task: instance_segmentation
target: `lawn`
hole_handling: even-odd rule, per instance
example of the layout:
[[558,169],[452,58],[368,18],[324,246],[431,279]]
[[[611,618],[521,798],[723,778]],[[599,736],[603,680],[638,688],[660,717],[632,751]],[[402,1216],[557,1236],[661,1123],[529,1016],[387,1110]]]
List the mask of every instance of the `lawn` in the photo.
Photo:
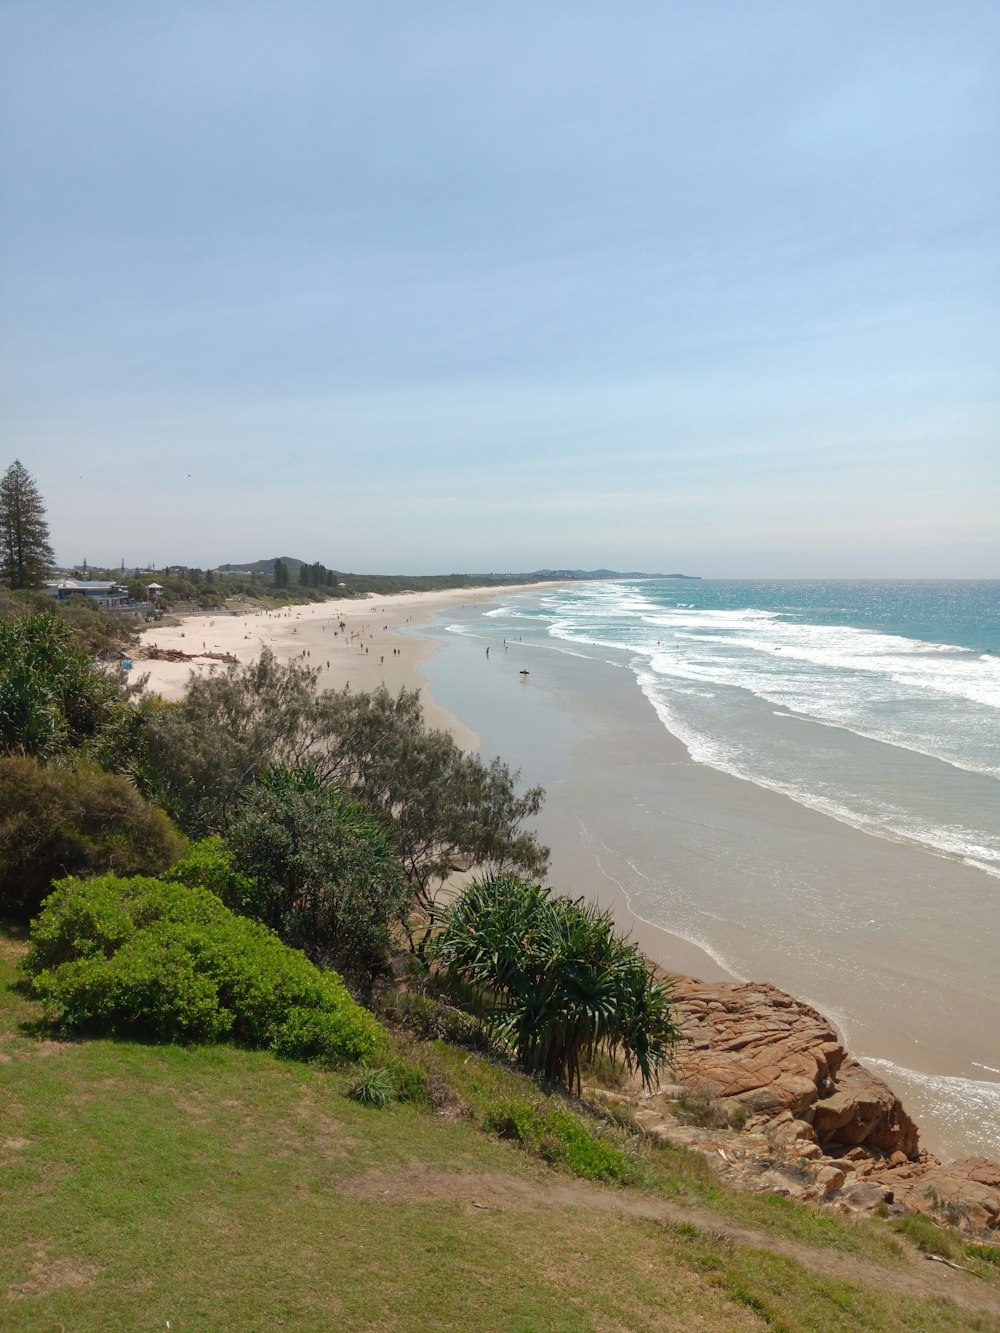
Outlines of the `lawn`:
[[[0,1327],[12,1330],[219,1330],[240,1329],[516,1331],[814,1329],[993,1329],[996,1318],[859,1280],[811,1267],[767,1247],[743,1244],[695,1223],[657,1215],[670,1191],[669,1156],[651,1158],[644,1191],[579,1181],[544,1164],[537,1156],[483,1133],[472,1116],[443,1115],[401,1104],[377,1111],[344,1098],[351,1072],[330,1073],[231,1047],[182,1048],[107,1041],[58,1043],[30,1034],[33,1007],[9,988],[20,943],[4,936],[0,1009]],[[446,1057],[468,1106],[479,1096],[507,1095],[520,1081],[454,1049]],[[695,1173],[672,1190],[704,1208],[711,1181],[698,1186]],[[885,1273],[916,1265],[886,1233]],[[803,1223],[804,1240],[825,1258],[838,1246]]]

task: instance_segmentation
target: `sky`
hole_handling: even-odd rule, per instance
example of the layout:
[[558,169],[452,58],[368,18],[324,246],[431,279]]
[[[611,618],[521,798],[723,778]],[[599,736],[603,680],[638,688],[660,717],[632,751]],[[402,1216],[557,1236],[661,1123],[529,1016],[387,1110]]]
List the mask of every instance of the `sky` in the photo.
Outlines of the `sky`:
[[37,481],[61,563],[217,565],[285,554],[350,571],[425,573],[607,567],[730,577],[1000,577],[1000,2],[845,0],[495,1],[184,0],[0,1],[0,469],[18,456]]

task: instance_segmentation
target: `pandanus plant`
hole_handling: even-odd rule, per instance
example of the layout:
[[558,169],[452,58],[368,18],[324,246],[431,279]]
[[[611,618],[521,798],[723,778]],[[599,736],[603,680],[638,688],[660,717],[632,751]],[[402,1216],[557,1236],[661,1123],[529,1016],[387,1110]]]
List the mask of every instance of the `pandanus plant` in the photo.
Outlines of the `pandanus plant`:
[[620,1059],[631,1075],[637,1072],[646,1088],[656,1085],[660,1066],[668,1059],[676,1039],[668,985],[656,980],[636,945],[616,935],[610,914],[581,899],[553,896],[551,890],[508,874],[473,881],[450,908],[437,943],[437,958],[447,970],[479,990],[488,1004],[493,1032],[512,1049],[523,1068],[580,1092],[582,1063],[604,1050],[612,1060]]

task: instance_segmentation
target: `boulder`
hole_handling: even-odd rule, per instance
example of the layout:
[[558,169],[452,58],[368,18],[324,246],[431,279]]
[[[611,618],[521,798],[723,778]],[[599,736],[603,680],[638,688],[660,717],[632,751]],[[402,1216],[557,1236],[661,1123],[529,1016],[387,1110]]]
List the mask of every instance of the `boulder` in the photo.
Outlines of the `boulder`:
[[828,1090],[846,1054],[831,1024],[815,1010],[769,984],[706,983],[675,977],[674,1000],[682,1039],[675,1058],[674,1070],[677,1081],[690,1088],[709,1091],[721,1097],[737,1097],[755,1111],[773,1114],[786,1109],[794,1114],[808,1108],[819,1094]]
[[682,1039],[674,1059],[674,1078],[690,1089],[741,1102],[756,1114],[772,1119],[784,1113],[810,1121],[820,1146],[863,1144],[884,1153],[899,1151],[909,1158],[917,1152],[917,1129],[887,1085],[848,1056],[831,1023],[814,1009],[768,983],[703,983],[687,978],[674,978],[674,1002]]
[[931,1214],[971,1232],[993,1231],[1000,1228],[1000,1164],[978,1157],[943,1163],[928,1155],[906,1172],[905,1179],[897,1169],[888,1168],[873,1174],[873,1178],[891,1185],[896,1200],[909,1209]]
[[861,1145],[884,1153],[899,1154],[902,1162],[915,1156],[918,1145],[918,1129],[888,1085],[850,1057],[843,1064],[838,1072],[836,1091],[816,1101],[813,1110],[812,1124],[818,1142],[824,1146],[832,1144]]
[[839,1167],[830,1165],[820,1169],[816,1176],[816,1182],[823,1195],[828,1195],[839,1189],[845,1183],[845,1172]]

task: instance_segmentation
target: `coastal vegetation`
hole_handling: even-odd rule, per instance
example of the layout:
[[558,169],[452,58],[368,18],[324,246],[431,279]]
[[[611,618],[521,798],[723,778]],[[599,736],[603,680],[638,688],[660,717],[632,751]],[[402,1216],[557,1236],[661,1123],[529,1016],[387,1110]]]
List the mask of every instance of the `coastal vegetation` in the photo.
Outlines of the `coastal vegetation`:
[[166,870],[184,851],[185,841],[163,812],[145,801],[126,778],[87,764],[45,765],[23,755],[9,754],[0,759],[0,911],[26,920],[37,912],[55,880],[68,874],[89,875],[112,871],[120,875],[157,874]]
[[101,759],[112,745],[116,730],[128,724],[128,692],[116,675],[97,668],[84,640],[72,624],[49,611],[34,611],[25,614],[0,617],[0,753],[19,753],[47,762],[73,753],[79,758]]
[[354,1003],[336,973],[313,966],[300,953],[281,944],[266,927],[232,913],[208,890],[142,877],[127,879],[109,875],[84,880],[72,877],[57,882],[31,927],[31,946],[23,962],[28,994],[41,1002],[46,1019],[61,1036],[113,1036],[165,1042],[231,1042],[270,1049],[291,1058],[337,1064],[371,1057],[378,1047],[381,1031],[373,1017]]
[[496,875],[468,886],[448,912],[435,954],[446,970],[488,995],[492,1029],[515,1052],[522,1069],[580,1092],[583,1063],[592,1064],[599,1055],[621,1059],[629,1075],[637,1074],[644,1088],[652,1089],[677,1037],[670,1010],[669,985],[654,980],[637,946],[617,936],[610,914],[584,901],[554,896],[549,889],[510,875]]
[[50,543],[44,505],[35,482],[19,460],[14,460],[0,479],[0,582],[14,590],[38,588],[54,562],[54,553]]

